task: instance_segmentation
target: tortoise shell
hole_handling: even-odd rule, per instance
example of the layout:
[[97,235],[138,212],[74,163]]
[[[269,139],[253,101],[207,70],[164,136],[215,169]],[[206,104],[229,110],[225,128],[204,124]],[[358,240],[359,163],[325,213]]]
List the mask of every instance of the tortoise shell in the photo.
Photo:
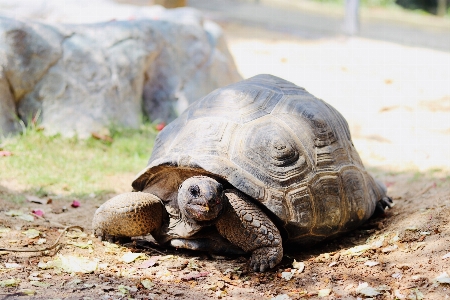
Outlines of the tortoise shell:
[[327,103],[315,97],[302,88],[288,81],[269,75],[259,75],[249,79],[218,89],[192,104],[186,111],[162,130],[156,138],[154,149],[147,167],[138,176],[132,184],[134,189],[140,191],[147,190],[159,196],[171,213],[177,213],[176,194],[180,183],[188,177],[199,174],[208,174],[228,183],[248,195],[268,210],[287,234],[287,241],[294,242],[316,241],[355,228],[370,217],[373,213],[377,202],[382,196],[382,190],[366,171],[352,142],[347,122],[340,113]]

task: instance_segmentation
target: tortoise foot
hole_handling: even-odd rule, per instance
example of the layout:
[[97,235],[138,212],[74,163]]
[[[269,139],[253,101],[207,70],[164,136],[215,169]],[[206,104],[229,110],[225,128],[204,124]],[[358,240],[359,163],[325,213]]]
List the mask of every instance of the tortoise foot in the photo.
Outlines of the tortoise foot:
[[283,251],[281,247],[263,247],[256,250],[252,252],[252,255],[250,263],[250,267],[256,272],[263,272],[270,268],[274,267],[282,260],[283,256]]
[[386,196],[383,197],[383,198],[379,200],[376,206],[375,212],[374,215],[382,215],[384,214],[387,207],[391,209],[394,205],[393,201],[390,197]]

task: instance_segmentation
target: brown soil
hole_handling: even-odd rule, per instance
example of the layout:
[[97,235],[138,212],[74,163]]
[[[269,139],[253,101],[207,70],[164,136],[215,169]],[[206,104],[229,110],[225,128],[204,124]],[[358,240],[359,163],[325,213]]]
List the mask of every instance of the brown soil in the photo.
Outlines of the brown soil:
[[[372,173],[386,183],[389,195],[394,199],[395,205],[385,216],[373,219],[356,231],[309,249],[299,249],[286,253],[282,263],[274,269],[262,274],[253,272],[248,267],[248,257],[226,258],[203,253],[159,248],[140,239],[118,247],[99,241],[92,236],[90,224],[94,211],[105,199],[82,200],[78,208],[71,207],[72,198],[53,199],[51,204],[28,203],[19,206],[3,199],[22,192],[20,184],[4,182],[0,184],[0,248],[18,248],[31,249],[50,246],[61,233],[57,230],[69,225],[78,225],[85,229],[86,235],[71,231],[63,235],[60,247],[45,252],[21,253],[0,251],[0,282],[9,279],[16,279],[14,286],[0,287],[0,299],[23,299],[30,296],[20,296],[28,289],[36,292],[32,299],[175,299],[272,299],[293,299],[304,298],[345,299],[370,298],[370,292],[376,292],[375,299],[449,299],[450,286],[435,279],[444,272],[450,275],[449,258],[443,258],[450,250],[450,192],[449,167],[450,147],[449,88],[440,84],[442,77],[435,76],[437,82],[421,84],[420,74],[397,62],[407,55],[416,57],[412,64],[418,61],[432,61],[430,67],[448,81],[450,55],[429,50],[410,48],[361,39],[341,39],[308,41],[284,34],[229,24],[223,24],[226,30],[231,50],[244,78],[259,73],[272,73],[293,81],[336,106],[348,118],[356,145],[364,161]],[[44,263],[70,257],[84,257],[99,265],[92,273],[62,271],[57,268],[43,269]],[[5,214],[13,209],[19,209],[24,212],[41,209],[46,212],[45,217],[30,222]],[[371,63],[365,65],[361,54],[354,52],[352,57],[345,51],[357,48],[366,50],[365,55],[373,56]],[[123,254],[130,251],[147,255],[128,263],[121,260]],[[32,228],[39,230],[40,237],[29,238],[22,232]],[[293,271],[293,260],[304,263],[304,271]],[[380,70],[380,64],[387,59],[390,63]],[[36,245],[43,237],[47,241],[41,245]],[[375,47],[379,52],[366,52]],[[285,278],[291,271],[292,279]],[[358,97],[367,101],[357,102]]]

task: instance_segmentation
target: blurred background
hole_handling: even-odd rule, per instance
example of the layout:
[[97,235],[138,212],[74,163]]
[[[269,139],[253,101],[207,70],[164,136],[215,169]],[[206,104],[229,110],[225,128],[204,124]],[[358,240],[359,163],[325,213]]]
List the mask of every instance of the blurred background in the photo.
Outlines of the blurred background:
[[[293,82],[337,108],[348,121],[355,145],[367,167],[386,179],[391,174],[407,174],[411,178],[424,175],[444,181],[450,180],[450,17],[448,0],[205,0],[176,1],[172,0],[98,0],[58,1],[0,0],[0,13],[7,16],[57,23],[91,23],[104,21],[133,20],[145,17],[144,10],[156,4],[169,8],[198,9],[202,14],[203,20],[219,24],[232,57],[241,77],[246,78],[263,73],[269,73]],[[111,156],[135,156],[136,160],[110,172],[116,181],[120,172],[127,174],[121,185],[109,180],[96,181],[94,190],[102,186],[117,192],[128,189],[129,183],[139,169],[144,167],[151,151],[152,143],[146,135],[133,133],[129,137],[137,147],[116,153],[124,131],[114,130],[100,140],[108,145]],[[12,164],[3,162],[11,174],[4,173],[3,178],[18,177]],[[69,192],[82,188],[71,187],[87,180],[84,176],[66,188]],[[55,177],[43,186],[62,186]],[[14,147],[4,142],[2,149],[15,152]],[[158,10],[151,17],[158,19]],[[124,145],[132,144],[126,138]],[[98,173],[97,179],[105,177]],[[73,163],[80,169],[79,162]]]

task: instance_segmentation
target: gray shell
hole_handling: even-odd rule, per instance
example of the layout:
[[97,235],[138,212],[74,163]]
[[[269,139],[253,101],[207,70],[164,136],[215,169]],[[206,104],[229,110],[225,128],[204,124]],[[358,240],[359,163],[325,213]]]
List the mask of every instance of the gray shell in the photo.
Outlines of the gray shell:
[[347,121],[333,107],[292,83],[270,75],[259,75],[249,79],[218,89],[194,103],[178,118],[163,129],[157,137],[154,149],[148,164],[133,183],[134,189],[149,191],[162,198],[169,210],[177,210],[176,195],[179,184],[185,179],[196,174],[209,174],[226,181],[259,202],[275,215],[291,242],[301,242],[316,241],[356,227],[373,215],[377,201],[382,198],[383,191],[366,171],[352,143]]

